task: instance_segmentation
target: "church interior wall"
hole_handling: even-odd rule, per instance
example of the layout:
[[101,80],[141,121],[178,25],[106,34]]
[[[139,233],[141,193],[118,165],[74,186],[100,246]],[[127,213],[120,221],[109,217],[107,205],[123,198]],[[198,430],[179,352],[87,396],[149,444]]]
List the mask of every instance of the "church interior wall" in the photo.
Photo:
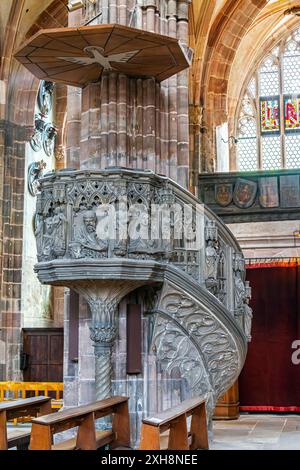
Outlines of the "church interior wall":
[[[25,148],[25,169],[24,192],[24,209],[23,232],[22,267],[22,285],[21,298],[22,326],[25,328],[59,326],[54,324],[53,299],[51,286],[44,286],[40,284],[34,272],[34,266],[36,263],[37,252],[35,238],[36,223],[35,219],[36,207],[36,196],[29,193],[28,184],[28,168],[34,162],[39,162],[43,161],[46,165],[45,171],[51,171],[55,166],[54,154],[48,156],[42,148],[36,152],[28,142]],[[53,122],[55,114],[55,106],[53,106],[48,116],[46,117],[45,122],[49,123]],[[35,115],[39,115],[40,110],[37,104],[35,110]],[[52,102],[55,103],[55,96]]]
[[299,221],[281,221],[259,222],[232,224],[228,224],[228,227],[238,240],[246,258],[248,259],[267,258],[298,258],[300,254]]
[[[20,27],[12,42],[11,24],[3,25],[10,18],[1,14],[2,26],[1,46],[5,69],[0,77],[7,94],[4,101],[0,103],[1,114],[0,137],[0,173],[1,183],[0,208],[3,221],[0,231],[2,274],[1,285],[0,361],[0,379],[20,380],[19,357],[22,343],[21,332],[22,327],[64,326],[64,383],[67,408],[95,400],[95,357],[90,335],[91,314],[85,301],[80,297],[78,360],[69,358],[69,335],[70,327],[69,290],[59,287],[52,288],[40,285],[33,270],[36,259],[35,237],[32,225],[35,209],[35,199],[27,193],[27,169],[30,162],[46,158],[47,169],[68,167],[79,168],[83,149],[91,149],[81,122],[89,122],[96,137],[98,129],[93,120],[99,108],[86,111],[81,108],[82,91],[71,87],[58,87],[57,108],[51,116],[59,126],[58,160],[54,155],[48,161],[43,152],[34,153],[28,141],[32,129],[37,82],[23,79],[22,72],[10,56],[8,66],[7,49],[3,48],[4,38],[16,45],[43,27],[57,27],[67,24],[67,14],[64,0],[41,2],[26,0],[20,10],[18,19]],[[192,192],[196,193],[198,171],[211,172],[228,166],[228,152],[232,171],[236,166],[236,147],[229,141],[224,162],[217,160],[216,127],[228,125],[228,132],[222,133],[222,139],[235,134],[236,110],[242,91],[244,80],[258,61],[263,48],[267,48],[296,23],[296,18],[289,18],[281,25],[282,9],[291,6],[293,2],[283,2],[279,10],[278,1],[252,0],[225,1],[197,0],[190,3],[190,42],[195,50],[190,74],[189,101],[184,81],[173,81],[171,93],[165,104],[170,106],[171,113],[167,119],[166,128],[172,123],[172,116],[179,107],[182,111],[182,129],[187,125],[187,108],[189,103],[190,153],[187,157],[187,131],[183,136],[183,180]],[[158,370],[154,352],[149,350],[151,319],[144,304],[144,296],[139,291],[137,298],[142,307],[142,358],[143,368],[140,374],[128,375],[126,371],[126,305],[133,299],[130,295],[120,303],[119,314],[118,337],[113,355],[113,390],[117,393],[134,396],[135,409],[130,410],[134,434],[138,436],[141,410],[154,411],[172,406],[188,396],[184,381],[179,377],[171,377]],[[299,223],[295,221],[276,222],[235,224],[228,226],[239,242],[246,258],[300,257]],[[69,18],[69,24],[76,24],[84,20],[75,12]],[[276,33],[267,35],[265,31],[276,23]],[[187,36],[186,25],[183,20],[179,33]],[[91,91],[89,98],[93,104],[97,103]],[[146,12],[139,20],[147,23]],[[219,149],[220,160],[223,156],[222,143]],[[265,8],[266,16],[261,19],[260,14]],[[180,125],[174,132],[180,136]],[[168,29],[164,19],[162,28]],[[186,173],[189,159],[189,177]],[[168,93],[163,85],[162,94]],[[176,162],[172,169],[177,172]]]

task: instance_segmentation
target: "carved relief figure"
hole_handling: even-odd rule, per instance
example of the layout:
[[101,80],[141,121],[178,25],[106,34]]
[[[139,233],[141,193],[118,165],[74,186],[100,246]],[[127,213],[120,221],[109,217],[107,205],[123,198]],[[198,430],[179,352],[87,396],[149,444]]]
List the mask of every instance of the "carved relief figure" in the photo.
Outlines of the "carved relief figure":
[[218,281],[218,273],[220,258],[220,249],[218,241],[218,230],[214,222],[215,221],[207,221],[205,229],[206,247],[205,251],[206,273],[206,287],[215,295],[217,294],[219,282]]
[[43,218],[40,217],[42,216],[36,216],[35,227],[34,233],[36,238],[36,244],[38,261],[41,261],[42,259],[43,236],[43,231],[44,223]]
[[133,206],[131,206],[129,214],[130,218],[129,229],[129,236],[130,242],[129,249],[129,253],[136,254],[140,257],[150,255],[155,247],[155,240],[151,240],[149,236],[149,229],[148,210],[146,206],[141,204],[136,204]]
[[43,138],[43,146],[45,154],[50,157],[53,154],[55,142],[55,139],[57,135],[57,129],[50,123],[49,123],[45,125],[45,126]]
[[220,256],[217,243],[216,241],[210,239],[207,243],[206,252],[206,281],[207,287],[212,287],[217,285],[217,280],[218,268]]
[[250,342],[252,338],[251,335],[252,320],[253,316],[252,309],[249,305],[250,299],[249,297],[246,297],[244,305],[244,331],[247,338],[248,342]]
[[46,81],[43,80],[41,83],[38,95],[38,105],[42,114],[46,116],[49,114],[52,108],[52,97],[54,90],[54,83]]
[[53,222],[53,217],[48,217],[45,221],[45,234],[43,235],[42,244],[42,257],[44,261],[51,260],[53,257],[53,231],[54,227]]
[[[106,252],[108,248],[108,242],[103,240],[99,240],[96,233],[97,219],[96,213],[92,210],[88,210],[83,213],[82,219],[82,223],[78,229],[76,237],[76,242],[80,244],[83,249],[94,252]],[[89,255],[90,253],[85,252],[84,255]]]
[[234,281],[234,311],[235,315],[243,328],[244,304],[245,300],[247,296],[247,292],[244,280],[245,262],[242,253],[235,253],[233,259]]
[[234,278],[235,292],[234,291],[235,297],[235,310],[237,314],[241,314],[241,308],[243,308],[243,304],[245,297],[245,288],[244,283],[241,277],[241,273],[239,271],[235,274]]
[[54,255],[59,256],[64,256],[66,249],[66,218],[64,214],[64,208],[59,206],[55,208],[54,215],[52,220],[53,226],[53,251]]
[[39,178],[41,178],[43,174],[43,171],[46,167],[46,163],[42,160],[40,161],[31,163],[28,168],[28,182],[27,184],[29,193],[34,197],[37,193],[39,189]]
[[43,134],[45,125],[45,123],[41,114],[36,114],[35,117],[35,128],[32,136],[30,142],[32,149],[36,152],[40,151],[42,147],[43,138]]

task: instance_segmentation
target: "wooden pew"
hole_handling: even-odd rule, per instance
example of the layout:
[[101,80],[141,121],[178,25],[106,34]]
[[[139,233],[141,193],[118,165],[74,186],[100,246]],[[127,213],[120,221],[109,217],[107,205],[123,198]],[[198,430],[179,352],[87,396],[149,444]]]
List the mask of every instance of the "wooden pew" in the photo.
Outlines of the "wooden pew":
[[[169,431],[167,450],[184,450],[209,449],[205,405],[205,399],[193,398],[184,401],[179,405],[170,409],[166,410],[155,416],[143,419],[141,434],[140,450],[161,450],[161,434]],[[190,432],[188,432],[187,425],[187,418],[192,415]]]
[[62,397],[63,391],[63,383],[59,382],[0,382],[0,402],[4,401],[20,399],[21,398],[28,398],[32,396],[40,396],[42,395],[47,396],[51,396],[51,403],[52,409],[60,409],[63,405],[63,401]]
[[[113,397],[86,405],[62,411],[32,420],[32,428],[30,442],[30,450],[94,450],[109,444],[111,448],[126,447],[130,447],[130,434],[128,404],[128,397]],[[76,438],[66,440],[56,445],[53,445],[53,435],[57,433],[71,429],[78,426]],[[96,431],[95,426],[95,420],[109,415],[113,415],[112,424],[112,430]]]
[[31,431],[15,429],[9,436],[7,430],[7,421],[21,417],[28,416],[36,416],[51,413],[51,402],[49,397],[41,397],[36,397],[0,403],[0,450],[6,450],[12,447],[22,448],[28,446],[30,434]]

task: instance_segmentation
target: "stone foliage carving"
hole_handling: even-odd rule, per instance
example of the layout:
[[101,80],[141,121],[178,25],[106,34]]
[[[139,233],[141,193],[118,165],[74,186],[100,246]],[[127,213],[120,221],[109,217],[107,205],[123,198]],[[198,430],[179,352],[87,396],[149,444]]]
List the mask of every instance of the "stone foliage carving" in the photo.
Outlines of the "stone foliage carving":
[[191,396],[206,396],[210,406],[207,406],[208,417],[211,417],[214,406],[214,394],[211,383],[200,353],[192,340],[188,337],[183,329],[171,319],[166,316],[161,314],[157,314],[154,329],[152,343],[152,348],[159,360],[161,366],[164,371],[171,376],[174,370],[179,370],[182,378],[186,380]]
[[166,283],[160,301],[159,310],[164,311],[180,324],[196,342],[203,355],[211,377],[214,388],[219,396],[225,391],[228,384],[238,372],[239,364],[237,350],[237,345],[228,330],[206,307],[186,294],[182,291],[169,283]]
[[182,376],[188,380],[192,395],[204,394],[208,396],[210,404],[210,415],[217,400],[229,387],[238,375],[241,365],[241,359],[239,355],[239,350],[234,338],[227,327],[218,320],[208,308],[188,295],[182,290],[166,281],[157,307],[158,314],[153,337],[153,345],[165,371],[171,372],[174,367],[179,367]]
[[111,378],[112,376],[112,365],[111,361],[112,349],[113,344],[117,336],[117,325],[116,316],[118,305],[116,300],[103,299],[99,297],[99,298],[88,301],[92,315],[92,324],[90,328],[90,336],[94,346],[96,366],[96,374],[95,378],[96,386],[96,393],[97,399],[102,399],[111,396],[112,392]]

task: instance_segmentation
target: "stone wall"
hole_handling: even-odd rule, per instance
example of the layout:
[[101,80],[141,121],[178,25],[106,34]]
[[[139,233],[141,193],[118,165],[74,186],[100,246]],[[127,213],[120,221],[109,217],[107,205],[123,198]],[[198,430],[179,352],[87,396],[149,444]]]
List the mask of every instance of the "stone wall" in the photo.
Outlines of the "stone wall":
[[27,129],[23,127],[14,125],[8,122],[3,121],[0,123],[1,129],[2,152],[1,159],[2,165],[1,178],[2,196],[0,217],[2,222],[2,261],[1,294],[0,339],[5,345],[5,348],[2,342],[1,354],[5,356],[0,359],[0,379],[15,380],[20,379],[19,362],[19,356],[21,337],[21,299],[22,265],[23,225],[23,208],[25,162],[24,158],[27,135]]
[[299,221],[271,221],[269,222],[259,222],[232,224],[227,225],[239,242],[246,258],[291,258],[300,256]]
[[[48,286],[42,286],[39,282],[34,272],[34,266],[37,260],[37,256],[35,238],[35,224],[34,220],[36,211],[36,196],[32,196],[28,189],[28,168],[31,163],[35,162],[44,161],[47,165],[45,171],[52,171],[55,167],[54,155],[48,157],[42,148],[38,151],[34,151],[28,141],[25,146],[25,153],[24,158],[25,162],[24,175],[24,192],[23,196],[24,206],[23,229],[22,268],[21,306],[22,316],[22,327],[26,328],[31,327],[39,327],[60,326],[53,324],[54,317],[53,313],[52,296],[52,288]],[[55,107],[46,119],[46,122],[52,122],[55,114]],[[36,104],[35,115],[40,112]]]

